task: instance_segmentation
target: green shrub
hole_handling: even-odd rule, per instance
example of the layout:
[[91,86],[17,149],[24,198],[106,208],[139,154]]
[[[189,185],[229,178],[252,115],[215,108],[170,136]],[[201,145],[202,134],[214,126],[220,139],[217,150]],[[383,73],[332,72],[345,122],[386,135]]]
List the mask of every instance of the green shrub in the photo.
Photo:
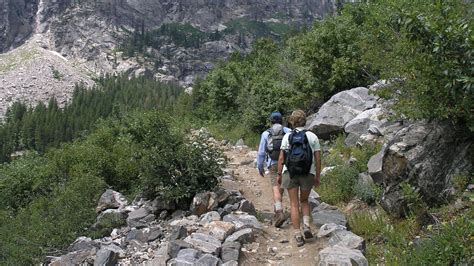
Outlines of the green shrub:
[[369,204],[373,204],[377,202],[378,202],[381,197],[382,193],[382,188],[373,183],[368,183],[360,179],[356,182],[356,183],[353,189],[354,195],[361,200]]
[[337,166],[336,168],[330,171],[324,175],[321,179],[321,184],[317,191],[320,195],[322,199],[326,202],[330,204],[336,204],[342,202],[346,202],[350,200],[354,195],[353,188],[357,181],[358,175],[358,171],[354,168],[346,166]]
[[456,192],[461,193],[465,190],[467,186],[472,180],[472,174],[471,176],[468,174],[458,174],[460,175],[455,175],[452,180],[453,185],[456,191]]
[[361,13],[365,33],[364,46],[366,62],[380,70],[381,78],[389,80],[395,80],[392,88],[387,91],[395,100],[395,109],[411,118],[432,118],[443,119],[447,118],[460,122],[466,122],[474,130],[473,93],[474,84],[473,73],[473,49],[474,39],[468,36],[473,36],[473,2],[460,0],[435,1],[409,0],[381,0],[368,3],[360,6]]
[[143,113],[137,112],[117,119],[101,122],[95,132],[81,140],[47,152],[43,157],[34,154],[22,157],[9,164],[0,167],[0,198],[2,202],[0,209],[0,235],[2,239],[0,246],[2,252],[0,264],[39,264],[42,257],[46,255],[58,255],[78,236],[88,234],[98,237],[110,231],[117,221],[109,221],[97,231],[88,231],[96,217],[95,208],[100,195],[108,187],[130,194],[140,190],[150,198],[160,195],[169,200],[188,200],[198,192],[214,188],[218,181],[217,177],[222,175],[221,167],[225,164],[222,152],[208,143],[208,136],[199,135],[195,136],[185,135],[174,128],[171,117],[155,112]]
[[358,170],[360,172],[365,172],[368,170],[367,166],[368,162],[372,156],[379,152],[381,147],[379,145],[368,143],[361,147],[353,147],[351,150],[351,155],[356,159],[355,166]]
[[432,232],[433,235],[429,238],[423,239],[420,245],[414,248],[402,258],[403,263],[407,265],[416,265],[420,264],[427,265],[472,265],[474,262],[473,253],[474,255],[474,245],[471,243],[474,236],[474,223],[472,219],[472,215],[465,217],[459,217],[454,221],[444,224],[441,228],[439,232]]

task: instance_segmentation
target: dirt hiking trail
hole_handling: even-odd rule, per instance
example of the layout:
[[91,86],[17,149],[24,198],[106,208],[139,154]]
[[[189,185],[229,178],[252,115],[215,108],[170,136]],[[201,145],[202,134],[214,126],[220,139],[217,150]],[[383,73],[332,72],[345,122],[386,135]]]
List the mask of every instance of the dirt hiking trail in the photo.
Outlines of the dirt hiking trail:
[[257,234],[256,240],[254,243],[243,245],[241,264],[244,265],[317,265],[319,261],[319,251],[324,248],[327,240],[323,239],[316,239],[317,230],[312,224],[311,226],[314,238],[306,241],[305,245],[301,247],[297,247],[294,239],[292,226],[289,217],[289,201],[287,192],[285,191],[283,197],[283,205],[285,210],[288,214],[288,218],[281,228],[275,228],[272,223],[273,211],[273,197],[271,184],[269,176],[261,177],[258,173],[254,161],[256,157],[256,152],[245,149],[234,149],[225,153],[229,159],[229,168],[234,171],[234,180],[223,180],[221,186],[227,189],[238,190],[249,200],[253,203],[257,211],[257,217],[263,225],[263,230]]

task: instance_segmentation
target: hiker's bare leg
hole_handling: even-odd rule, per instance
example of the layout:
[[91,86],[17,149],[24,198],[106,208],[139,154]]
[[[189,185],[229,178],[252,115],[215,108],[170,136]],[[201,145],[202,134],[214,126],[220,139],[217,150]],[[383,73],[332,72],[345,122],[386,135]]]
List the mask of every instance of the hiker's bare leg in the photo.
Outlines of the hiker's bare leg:
[[300,221],[299,202],[298,194],[299,192],[299,187],[295,187],[297,188],[292,188],[288,189],[289,198],[290,198],[291,215],[291,219],[293,226],[294,229],[299,230],[300,228]]
[[273,189],[273,193],[274,203],[281,202],[282,202],[282,196],[284,192],[283,188],[282,190],[279,185],[275,185],[271,188]]
[[310,216],[310,208],[308,199],[310,194],[310,190],[306,191],[302,190],[300,192],[300,202],[302,214],[304,216]]

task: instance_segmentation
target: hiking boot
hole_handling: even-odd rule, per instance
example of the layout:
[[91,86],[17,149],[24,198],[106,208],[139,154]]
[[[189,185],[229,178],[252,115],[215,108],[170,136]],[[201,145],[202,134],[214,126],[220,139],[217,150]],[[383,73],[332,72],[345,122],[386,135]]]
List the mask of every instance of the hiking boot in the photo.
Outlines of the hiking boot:
[[298,233],[298,234],[295,235],[295,240],[297,247],[300,247],[304,245],[305,243],[304,239],[302,235]]
[[274,217],[275,223],[274,221],[274,226],[278,228],[282,226],[282,225],[286,220],[286,218],[282,210],[278,211],[276,211]]
[[309,226],[307,225],[303,225],[303,234],[305,239],[309,239],[313,238],[313,235]]

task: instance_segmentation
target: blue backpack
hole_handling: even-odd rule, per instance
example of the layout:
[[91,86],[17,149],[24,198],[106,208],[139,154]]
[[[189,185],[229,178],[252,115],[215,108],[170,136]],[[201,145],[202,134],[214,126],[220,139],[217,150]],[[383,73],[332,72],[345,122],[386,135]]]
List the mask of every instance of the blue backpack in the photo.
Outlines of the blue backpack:
[[306,135],[306,130],[300,131],[295,129],[291,133],[289,137],[289,144],[290,148],[286,153],[285,160],[285,164],[289,172],[291,179],[295,176],[305,175],[309,174],[313,159],[313,154]]

